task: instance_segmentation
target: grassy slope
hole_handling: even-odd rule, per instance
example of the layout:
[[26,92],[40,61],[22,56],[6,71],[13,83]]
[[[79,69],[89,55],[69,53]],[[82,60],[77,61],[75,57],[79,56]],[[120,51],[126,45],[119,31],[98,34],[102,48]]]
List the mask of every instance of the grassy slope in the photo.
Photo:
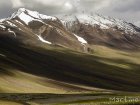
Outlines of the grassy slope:
[[[114,50],[107,48],[105,48],[102,50],[96,46],[96,47],[95,51],[93,55],[89,55],[72,51],[65,49],[61,49],[57,48],[53,49],[54,48],[47,49],[43,47],[27,46],[20,45],[13,41],[11,42],[8,41],[9,44],[6,43],[7,39],[5,40],[6,39],[2,40],[1,41],[0,53],[3,54],[0,56],[0,63],[1,75],[6,75],[4,74],[12,75],[12,78],[14,78],[17,80],[10,82],[12,83],[16,82],[17,84],[17,88],[12,87],[18,91],[24,92],[28,86],[22,86],[26,88],[20,89],[18,88],[18,84],[20,87],[19,81],[23,82],[27,81],[26,83],[30,82],[29,84],[35,86],[33,87],[37,87],[36,80],[33,80],[29,78],[31,76],[27,76],[27,80],[23,78],[19,80],[10,72],[14,72],[13,70],[24,72],[44,78],[49,78],[55,80],[61,81],[63,83],[67,83],[82,86],[80,85],[99,88],[116,90],[129,91],[140,91],[140,84],[138,84],[140,81],[139,59],[140,57],[138,53],[132,53],[134,54]],[[4,88],[4,84],[6,87],[6,81],[3,81],[3,84],[0,89],[4,92],[6,91],[10,91],[10,89]],[[11,77],[4,77],[5,78],[9,78],[10,81]],[[1,76],[1,80],[3,79],[3,76]],[[133,55],[130,58],[129,55]],[[71,85],[67,85],[68,88]],[[11,92],[14,92],[13,88]],[[7,57],[1,56],[3,55]],[[41,89],[43,89],[43,85]],[[42,85],[44,81],[42,83],[41,79]],[[109,51],[107,52],[104,51]]]
[[24,105],[24,103],[20,102],[9,101],[5,100],[0,100],[0,105]]
[[[140,91],[140,84],[139,86],[140,78],[140,73],[139,68],[140,60],[139,62],[140,56],[139,52],[124,52],[104,47],[98,46],[94,46],[95,49],[93,54],[89,55],[60,48],[55,48],[49,47],[45,48],[42,44],[42,47],[29,46],[25,46],[18,44],[14,41],[6,43],[7,40],[1,40],[0,43],[0,82],[0,91],[5,93],[6,92],[26,92],[24,93],[34,92],[38,93],[39,92],[54,93],[59,94],[74,93],[78,91],[81,93],[79,96],[74,96],[76,100],[72,100],[73,95],[64,95],[62,98],[57,95],[50,98],[55,100],[54,103],[57,103],[57,99],[54,99],[58,97],[62,102],[58,100],[58,104],[62,105],[63,104],[81,104],[79,105],[86,104],[97,105],[102,101],[108,102],[105,97],[111,97],[118,96],[118,94],[112,95],[105,95],[102,93],[107,91],[105,90],[99,90],[99,88],[118,90],[125,91]],[[40,99],[35,99],[26,101],[32,105],[40,105]],[[85,94],[84,95],[84,91],[88,91],[89,89],[92,97],[88,97],[86,101],[84,96],[90,96]],[[44,95],[43,102],[47,104],[47,99],[52,95]],[[10,101],[6,102],[1,100],[0,102],[4,103],[8,103],[12,104],[13,102]],[[21,102],[25,101],[24,98],[20,98]],[[67,98],[71,100],[64,100],[66,99],[64,97],[69,97]],[[14,104],[19,104],[16,101]],[[121,92],[124,96],[126,94]],[[88,88],[92,86],[94,88]],[[96,96],[100,96],[97,98],[96,100]],[[111,102],[110,105],[114,105]],[[36,98],[38,96],[33,96]],[[97,92],[98,94],[94,94]],[[121,105],[121,103],[118,104]]]

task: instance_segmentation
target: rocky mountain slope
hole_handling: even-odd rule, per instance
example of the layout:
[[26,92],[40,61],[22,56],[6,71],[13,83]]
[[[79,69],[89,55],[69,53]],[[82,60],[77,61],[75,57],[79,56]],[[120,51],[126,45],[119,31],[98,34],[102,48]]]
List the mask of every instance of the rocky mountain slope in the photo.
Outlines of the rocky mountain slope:
[[35,11],[32,11],[24,8],[20,8],[19,10],[14,13],[8,18],[0,20],[0,82],[0,92],[32,92],[61,93],[66,93],[81,92],[102,91],[106,92],[119,91],[140,92],[140,87],[139,83],[140,71],[139,72],[140,65],[140,59],[139,50],[140,40],[139,42],[140,34],[140,28],[132,24],[125,22],[121,20],[105,17],[98,15],[69,15],[61,17],[54,17],[41,14]]
[[92,45],[96,44],[108,46],[121,49],[135,49],[139,48],[140,42],[140,28],[130,23],[128,23],[122,20],[109,17],[105,17],[97,14],[93,15],[82,14],[82,15],[77,14],[75,15],[66,15],[61,17],[61,20],[62,22],[69,31],[75,33],[80,36],[87,40],[88,44]]
[[[16,38],[21,40],[25,43],[41,43],[41,42],[45,43],[49,45],[60,46],[78,51],[90,52],[91,51],[95,49],[91,46],[94,45],[100,45],[112,47],[122,49],[124,50],[129,49],[139,49],[140,41],[140,28],[132,24],[119,19],[115,19],[110,17],[105,17],[97,14],[93,15],[81,14],[80,16],[79,14],[73,15],[68,15],[62,16],[58,18],[57,17],[49,16],[38,13],[39,12],[29,10],[24,8],[20,8],[19,10],[12,14],[10,18],[2,19],[0,22],[0,29],[1,33],[5,34],[6,33],[11,34],[11,37]],[[16,35],[19,34],[21,35]]]
[[[16,38],[21,40],[25,43],[40,43],[38,42],[42,43],[42,42],[47,44],[50,45],[57,45],[72,49],[80,50],[83,49],[83,45],[79,42],[77,37],[74,34],[67,31],[66,30],[61,22],[58,18],[45,15],[40,14],[37,12],[28,10],[24,8],[20,8],[17,12],[13,13],[11,17],[2,20],[0,25],[1,29],[1,33],[7,33],[12,34],[11,37]],[[16,34],[20,34],[21,35],[16,35]]]

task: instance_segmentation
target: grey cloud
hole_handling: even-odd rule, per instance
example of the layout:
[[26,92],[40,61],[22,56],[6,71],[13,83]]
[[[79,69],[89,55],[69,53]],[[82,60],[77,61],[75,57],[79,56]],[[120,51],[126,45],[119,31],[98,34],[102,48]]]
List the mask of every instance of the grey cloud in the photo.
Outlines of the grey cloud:
[[112,0],[81,0],[80,3],[81,9],[82,7],[84,11],[84,9],[87,11],[93,11],[93,12],[97,10],[101,9],[110,5],[111,1]]
[[118,3],[114,5],[114,10],[121,12],[129,12],[129,11],[133,12],[140,11],[140,7],[139,3],[140,5],[140,0],[127,0],[127,3],[126,0],[121,0],[120,2],[116,2]]
[[109,3],[111,4],[105,8],[102,8],[99,12],[104,15],[107,15],[112,16],[116,18],[119,18],[125,20],[129,22],[135,23],[135,22],[140,20],[140,10],[139,3],[140,5],[140,0],[111,0],[113,1]]
[[135,22],[140,21],[140,8],[139,3],[140,5],[140,0],[58,0],[60,1],[56,0],[0,0],[0,18],[7,17],[20,7],[24,7],[28,9],[39,11],[41,13],[49,15],[69,14],[72,13],[79,13],[79,12],[84,10],[87,12],[98,12],[104,15],[111,16],[118,18],[120,18],[131,22]]
[[8,17],[11,13],[12,10],[13,12],[11,2],[10,0],[1,0],[0,3],[0,18],[4,18]]
[[[71,13],[75,11],[72,4],[71,4],[70,0],[62,0],[58,2],[58,0],[31,0],[33,1],[29,0],[24,1],[26,0],[20,0],[22,4],[23,4],[25,8],[30,8],[28,9],[36,10],[42,13],[44,13],[50,15],[58,14],[67,13]],[[70,8],[66,6],[71,6],[71,8]],[[67,5],[64,4],[68,3],[67,4]]]

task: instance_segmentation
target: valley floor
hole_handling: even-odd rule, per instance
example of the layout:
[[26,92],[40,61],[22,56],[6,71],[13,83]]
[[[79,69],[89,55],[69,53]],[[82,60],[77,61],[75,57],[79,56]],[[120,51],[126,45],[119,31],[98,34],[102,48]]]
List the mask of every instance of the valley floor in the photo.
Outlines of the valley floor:
[[94,93],[76,94],[42,94],[0,94],[0,104],[5,105],[139,105],[140,103],[140,94],[136,93],[102,93],[96,92],[98,93]]

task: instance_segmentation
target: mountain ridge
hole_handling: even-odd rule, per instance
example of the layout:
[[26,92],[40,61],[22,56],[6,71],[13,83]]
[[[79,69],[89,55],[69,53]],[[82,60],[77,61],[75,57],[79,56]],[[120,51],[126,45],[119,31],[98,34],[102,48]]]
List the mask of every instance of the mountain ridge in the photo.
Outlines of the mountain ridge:
[[[48,44],[59,45],[67,48],[74,49],[87,52],[88,49],[95,49],[90,46],[97,44],[105,46],[108,46],[116,48],[125,49],[138,49],[140,44],[140,28],[131,23],[126,22],[122,20],[109,17],[105,17],[101,15],[97,14],[93,15],[82,14],[72,15],[67,15],[59,17],[49,16],[41,14],[40,13],[36,11],[32,11],[24,8],[21,8],[11,15],[11,17],[4,19],[1,20],[1,24],[0,26],[2,30],[5,30],[4,25],[8,25],[13,28],[18,28],[16,29],[22,31],[22,27],[23,28],[27,30],[31,32],[30,33],[34,34],[34,37],[38,37],[37,41],[38,40],[39,40],[44,43]],[[13,31],[9,28],[8,27],[8,32],[13,33],[14,36],[16,36],[14,31]],[[14,25],[18,23],[18,26]],[[84,48],[83,45],[83,41],[84,43]],[[118,44],[121,43],[121,46]]]

